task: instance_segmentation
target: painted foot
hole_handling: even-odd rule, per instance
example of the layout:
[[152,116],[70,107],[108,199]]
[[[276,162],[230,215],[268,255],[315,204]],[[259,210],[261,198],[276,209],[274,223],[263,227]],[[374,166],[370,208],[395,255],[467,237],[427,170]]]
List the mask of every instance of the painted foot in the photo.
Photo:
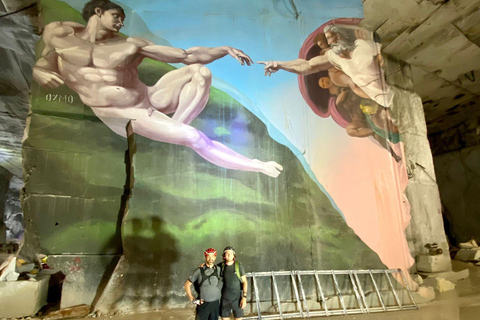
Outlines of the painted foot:
[[267,175],[275,178],[279,176],[283,169],[283,167],[279,164],[273,161],[265,162],[264,162],[257,160],[253,160],[256,162],[260,164],[260,168],[259,172],[263,173]]

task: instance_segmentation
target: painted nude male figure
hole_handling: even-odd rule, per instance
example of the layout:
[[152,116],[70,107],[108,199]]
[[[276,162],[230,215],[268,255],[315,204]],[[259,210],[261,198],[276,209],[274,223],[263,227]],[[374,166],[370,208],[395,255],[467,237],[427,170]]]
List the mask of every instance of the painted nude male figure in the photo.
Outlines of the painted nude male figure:
[[[212,163],[230,169],[261,172],[272,177],[277,177],[283,168],[276,161],[264,162],[242,156],[219,142],[210,140],[205,134],[189,125],[204,108],[208,100],[212,77],[211,72],[205,65],[229,54],[243,65],[253,63],[250,57],[238,49],[226,46],[212,48],[202,47],[194,47],[186,50],[170,47],[156,45],[149,41],[141,38],[125,38],[117,34],[123,25],[125,14],[121,7],[107,0],[93,0],[85,4],[82,17],[88,22],[86,26],[73,22],[53,22],[46,26],[43,35],[45,46],[42,56],[37,62],[34,68],[33,79],[42,86],[52,89],[64,84],[78,93],[82,102],[91,107],[95,114],[111,129],[119,135],[126,136],[126,128],[111,119],[131,119],[134,132],[154,140],[187,146]],[[167,73],[152,88],[139,81],[137,67],[145,57],[168,63],[183,63],[188,66]]]

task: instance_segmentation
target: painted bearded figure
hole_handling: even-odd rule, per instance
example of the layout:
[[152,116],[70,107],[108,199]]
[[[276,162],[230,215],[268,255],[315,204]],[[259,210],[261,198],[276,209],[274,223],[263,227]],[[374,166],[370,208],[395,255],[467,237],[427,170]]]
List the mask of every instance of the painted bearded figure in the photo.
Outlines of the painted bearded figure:
[[298,59],[284,62],[278,61],[258,61],[264,65],[265,75],[269,76],[277,71],[282,70],[302,75],[307,75],[324,71],[328,71],[328,78],[320,78],[319,86],[328,90],[331,95],[336,96],[336,104],[338,111],[349,119],[349,125],[345,128],[350,136],[359,138],[372,136],[383,147],[388,151],[397,162],[401,161],[401,157],[391,148],[390,143],[398,143],[400,139],[397,128],[390,117],[389,111],[393,98],[393,93],[383,80],[383,73],[381,65],[380,45],[367,37],[362,30],[356,30],[334,25],[326,25],[323,34],[318,39],[318,46],[322,49],[320,55],[310,59]]

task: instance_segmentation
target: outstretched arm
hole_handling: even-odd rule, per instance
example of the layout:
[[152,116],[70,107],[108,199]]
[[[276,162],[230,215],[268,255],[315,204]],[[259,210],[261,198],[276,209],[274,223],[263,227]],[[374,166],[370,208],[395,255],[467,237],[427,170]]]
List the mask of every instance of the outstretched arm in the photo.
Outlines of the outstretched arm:
[[206,47],[193,47],[186,50],[172,47],[154,45],[151,43],[148,45],[141,47],[141,53],[146,56],[155,60],[171,63],[183,63],[188,65],[197,63],[204,64],[210,63],[227,55],[229,55],[236,59],[242,65],[246,64],[250,66],[254,63],[251,58],[241,50],[229,46],[213,47],[214,48]]
[[265,75],[269,76],[279,70],[283,70],[294,73],[299,74],[306,75],[329,69],[329,68],[333,67],[326,56],[327,55],[321,55],[313,58],[309,60],[299,59],[294,60],[285,62],[273,61],[265,62],[267,61],[259,61],[257,62],[264,65]]
[[199,63],[203,64],[207,64],[225,56],[229,55],[239,61],[241,65],[247,64],[249,66],[253,64],[253,60],[241,50],[232,47],[226,46],[216,47],[212,48],[204,47],[194,47],[186,50],[187,56],[184,63],[187,64]]

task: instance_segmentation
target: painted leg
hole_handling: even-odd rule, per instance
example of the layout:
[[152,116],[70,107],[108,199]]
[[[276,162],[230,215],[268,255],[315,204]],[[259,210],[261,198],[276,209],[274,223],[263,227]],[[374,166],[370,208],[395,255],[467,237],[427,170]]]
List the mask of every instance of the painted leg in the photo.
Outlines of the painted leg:
[[[200,64],[194,64],[168,73],[159,80],[155,86],[149,88],[149,99],[154,109],[166,114],[174,113],[172,119],[186,124],[190,124],[204,108],[208,100],[211,83],[211,73],[209,69]],[[154,110],[150,110],[150,115],[153,111]]]
[[211,83],[211,73],[209,69],[201,65],[193,65],[191,68],[193,73],[191,82],[184,86],[180,95],[177,109],[172,118],[182,123],[189,124],[193,121],[204,108],[209,98]]
[[134,131],[140,134],[155,140],[183,145],[191,148],[201,156],[208,161],[219,166],[229,169],[259,172],[276,178],[281,172],[282,166],[273,161],[269,162],[264,162],[254,159],[248,158],[238,153],[218,142],[210,140],[205,134],[194,128],[169,118],[163,114],[155,111],[148,119],[137,119],[133,124]]
[[201,156],[208,161],[219,166],[229,169],[260,172],[273,177],[277,177],[283,169],[281,165],[272,161],[268,162],[264,162],[246,157],[236,152],[219,142],[210,140],[205,134],[190,126],[175,120],[158,111],[153,111],[149,116],[147,110],[140,108],[96,108],[95,113],[102,118],[123,118],[132,119],[132,124],[134,132],[153,140],[187,146],[191,148]]

